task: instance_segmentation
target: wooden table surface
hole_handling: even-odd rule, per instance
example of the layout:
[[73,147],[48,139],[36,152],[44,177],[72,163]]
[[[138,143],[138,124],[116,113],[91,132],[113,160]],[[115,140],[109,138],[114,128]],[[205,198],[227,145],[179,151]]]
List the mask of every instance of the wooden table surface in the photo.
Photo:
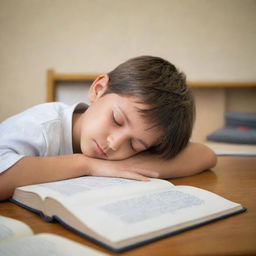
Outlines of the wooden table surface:
[[[164,255],[194,255],[198,256],[203,255],[256,255],[256,157],[219,157],[217,166],[211,170],[189,177],[169,180],[176,185],[189,185],[199,187],[213,192],[233,201],[240,203],[247,208],[247,211],[222,220],[199,227],[190,230],[125,252],[120,254],[127,256],[155,255],[159,256]],[[33,229],[34,233],[39,233],[46,232],[60,235],[112,255],[118,255],[107,250],[66,229],[57,223],[46,223],[37,215],[29,211],[7,201],[0,204],[0,215],[6,216],[20,220],[26,223]]]

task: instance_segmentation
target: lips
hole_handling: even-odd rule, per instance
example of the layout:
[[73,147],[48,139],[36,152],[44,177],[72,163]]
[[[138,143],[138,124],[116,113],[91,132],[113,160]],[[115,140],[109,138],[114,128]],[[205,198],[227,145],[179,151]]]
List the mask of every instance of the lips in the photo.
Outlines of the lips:
[[96,141],[94,141],[96,146],[96,150],[99,155],[102,156],[106,157],[107,155],[106,154],[98,144]]

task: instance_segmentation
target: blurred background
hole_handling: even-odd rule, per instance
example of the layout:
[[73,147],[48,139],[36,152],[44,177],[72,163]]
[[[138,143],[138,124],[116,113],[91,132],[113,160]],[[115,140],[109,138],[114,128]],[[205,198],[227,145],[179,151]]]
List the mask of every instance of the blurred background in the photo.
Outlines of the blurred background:
[[[53,69],[59,73],[83,73],[87,74],[108,72],[127,59],[141,55],[153,55],[162,57],[175,64],[178,68],[186,73],[189,82],[256,82],[256,0],[250,0],[0,0],[0,121],[23,110],[36,104],[46,102],[46,95],[47,69]],[[200,118],[196,125],[196,137],[200,139],[202,132],[200,128],[206,121],[211,130],[218,128],[224,120],[223,114],[215,114],[229,110],[251,112],[256,112],[256,97],[255,88],[244,88],[242,94],[240,89],[232,89],[227,98],[225,89],[217,88],[213,91],[198,89],[194,89],[198,99],[198,110]]]

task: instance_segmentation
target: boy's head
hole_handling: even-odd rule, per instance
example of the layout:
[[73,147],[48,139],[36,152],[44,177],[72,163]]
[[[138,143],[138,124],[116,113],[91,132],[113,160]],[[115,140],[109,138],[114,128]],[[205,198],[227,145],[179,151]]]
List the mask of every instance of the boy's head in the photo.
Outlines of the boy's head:
[[158,57],[144,56],[135,58],[129,60],[120,65],[108,74],[102,75],[96,78],[90,88],[89,95],[89,99],[92,104],[82,115],[74,115],[73,122],[73,146],[76,152],[81,152],[91,157],[102,158],[112,160],[118,160],[127,158],[139,152],[146,150],[158,153],[165,158],[170,158],[178,154],[187,144],[191,135],[194,118],[194,100],[186,84],[185,75],[177,70],[174,65]]
[[186,84],[186,79],[184,74],[178,71],[174,65],[162,58],[149,56],[143,56],[131,59],[121,64],[108,74],[109,78],[108,82],[108,86],[104,94],[114,93],[123,96],[133,96],[139,99],[139,103],[145,104],[148,108],[138,109],[144,116],[151,127],[157,127],[161,136],[158,144],[149,149],[152,151],[158,153],[165,158],[170,158],[178,154],[187,144],[191,135],[195,114],[194,100],[190,91]]

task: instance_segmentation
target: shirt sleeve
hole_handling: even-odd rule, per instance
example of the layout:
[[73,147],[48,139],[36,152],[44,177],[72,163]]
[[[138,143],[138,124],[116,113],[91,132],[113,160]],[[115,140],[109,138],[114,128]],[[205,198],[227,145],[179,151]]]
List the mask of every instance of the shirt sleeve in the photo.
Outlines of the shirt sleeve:
[[37,123],[27,115],[17,115],[10,118],[0,124],[0,173],[6,170],[12,166],[16,163],[22,158],[26,156],[43,156],[45,153],[45,141],[41,127],[41,125]]

